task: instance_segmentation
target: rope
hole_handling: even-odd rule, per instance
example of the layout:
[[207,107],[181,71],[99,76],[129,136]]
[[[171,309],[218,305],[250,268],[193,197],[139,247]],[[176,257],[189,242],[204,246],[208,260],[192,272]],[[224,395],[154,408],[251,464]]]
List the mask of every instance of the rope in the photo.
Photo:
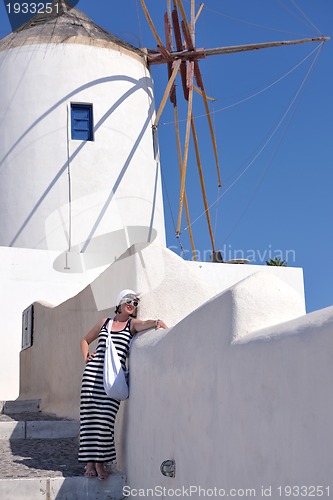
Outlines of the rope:
[[[213,129],[215,137],[216,137],[216,119],[215,114],[216,100],[214,99],[212,104],[212,108],[211,113],[213,125]],[[210,72],[209,74],[208,85],[211,90],[209,95],[215,95],[215,86],[216,78],[212,78]],[[217,203],[216,208],[214,225],[213,234],[214,242],[216,239],[216,235],[218,220],[219,207],[219,203]],[[205,21],[204,21],[202,25],[202,29],[204,33],[204,35],[203,39],[204,45],[208,45],[207,44],[209,38],[207,35],[207,25]],[[217,187],[217,198],[218,196],[220,191],[220,187],[218,185]]]
[[295,0],[291,0],[291,1],[297,10],[302,14],[304,18],[308,23],[311,26],[321,35],[322,35],[321,31],[320,31],[315,24],[310,21],[310,20],[305,14],[299,6],[297,5]]
[[[321,49],[321,46],[318,46],[309,54],[299,63],[290,71],[284,76],[286,76],[289,74],[303,63],[304,63],[306,59],[307,59],[316,51]],[[227,106],[226,110],[227,109],[236,105],[236,104],[233,105]],[[280,80],[281,80],[285,77],[281,77]],[[247,98],[243,100],[247,100],[250,98]],[[262,92],[258,92],[259,95]],[[270,85],[273,86],[274,84]],[[268,85],[267,90],[269,87]],[[241,170],[241,168],[238,169]],[[276,81],[275,83],[277,83]]]
[[[222,242],[222,245],[226,243],[235,230],[248,208],[250,206],[265,178],[280,147],[286,134],[288,130],[292,120],[296,112],[300,99],[301,93],[300,93],[298,97],[298,102],[293,111],[291,115],[280,139],[274,150],[272,155],[264,171],[261,176],[257,185],[251,197],[246,205],[242,211],[236,222],[232,228]],[[314,62],[309,70],[312,71],[314,66]],[[303,94],[305,86],[303,87],[302,92]]]
[[277,153],[277,152],[281,145],[289,127],[292,119],[296,111],[297,107],[295,107],[293,112],[283,133],[278,143],[275,148],[271,157],[267,164],[251,197],[248,202],[245,206],[233,227],[232,228],[222,242],[222,245],[226,243],[235,230],[238,225],[251,204],[263,182],[268,172]]
[[[289,112],[301,91],[305,84],[319,55],[320,51],[318,51],[314,58],[309,69],[306,74],[298,90],[284,113],[276,126],[273,131],[250,163],[246,167],[241,173],[231,184],[208,208],[208,210],[218,202],[218,200],[222,198],[238,181],[242,177],[264,150],[267,146],[278,130],[284,121]],[[191,224],[191,226],[201,218],[206,212],[206,210],[196,218]],[[190,226],[186,226],[182,232],[186,231]],[[320,49],[323,45],[323,42],[320,47]]]
[[138,26],[140,39],[139,38],[140,46],[141,47],[143,47],[143,43],[142,30],[140,17],[139,12],[140,12],[139,9],[138,0],[136,0],[136,6],[138,22]]
[[294,18],[298,22],[299,22],[308,27],[307,23],[304,20],[299,14],[295,12],[288,6],[283,3],[283,0],[275,0],[275,1],[281,9],[283,9],[289,16]]
[[215,15],[218,15],[225,18],[239,23],[244,24],[258,28],[264,29],[270,31],[282,33],[291,34],[299,36],[304,36],[304,33],[293,32],[284,30],[282,30],[268,26],[263,25],[250,22],[240,18],[232,16],[226,14],[207,7],[208,6],[204,5],[203,10],[205,10]]
[[[218,219],[219,205],[219,200],[218,200],[220,189],[221,189],[220,186],[217,186],[217,200],[215,216],[214,229],[214,242],[216,239],[216,235]],[[214,134],[216,138],[216,126],[215,113],[216,112],[212,113],[213,117],[213,124]],[[213,103],[213,110],[215,106],[215,100]]]

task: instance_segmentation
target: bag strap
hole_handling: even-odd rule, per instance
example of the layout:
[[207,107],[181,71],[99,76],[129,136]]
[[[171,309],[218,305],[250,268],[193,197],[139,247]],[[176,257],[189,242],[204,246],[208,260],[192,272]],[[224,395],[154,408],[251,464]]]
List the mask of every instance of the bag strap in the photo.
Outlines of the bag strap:
[[108,335],[111,335],[111,331],[114,318],[108,318],[108,323],[107,327]]
[[[112,343],[111,331],[114,318],[108,318],[107,323],[108,321],[107,329],[109,342],[110,340]],[[131,334],[131,337],[128,348],[128,356],[129,354],[130,348],[134,337],[135,336]],[[130,318],[127,323],[128,325],[128,322],[130,323],[131,320]],[[129,329],[130,328],[130,324],[129,325]]]

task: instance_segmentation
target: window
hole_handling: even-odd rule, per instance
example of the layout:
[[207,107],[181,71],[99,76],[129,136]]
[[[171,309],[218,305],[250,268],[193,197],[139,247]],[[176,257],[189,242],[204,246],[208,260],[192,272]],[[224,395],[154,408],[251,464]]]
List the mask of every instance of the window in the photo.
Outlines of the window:
[[89,141],[94,141],[93,128],[93,106],[90,104],[75,104],[71,103],[71,136],[72,140]]
[[34,317],[33,319],[34,313],[34,309],[32,304],[28,308],[23,311],[22,316],[22,345],[21,343],[22,350],[24,350],[32,346],[33,344],[33,339]]

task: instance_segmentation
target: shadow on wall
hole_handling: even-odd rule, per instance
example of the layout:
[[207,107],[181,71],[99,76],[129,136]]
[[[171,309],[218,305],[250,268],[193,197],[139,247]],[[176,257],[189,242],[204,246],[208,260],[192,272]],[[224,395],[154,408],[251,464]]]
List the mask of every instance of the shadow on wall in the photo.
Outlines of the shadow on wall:
[[88,249],[81,252],[82,244],[77,245],[71,249],[71,252],[64,252],[58,256],[54,262],[53,267],[56,271],[67,273],[80,273],[94,268],[112,264],[115,261],[132,245],[143,242],[149,244],[153,243],[157,236],[157,230],[145,226],[127,226],[127,227],[94,238],[90,241]]
[[[39,302],[34,303],[34,341],[32,347],[20,352],[20,399],[40,399],[42,411],[74,419],[78,418],[81,380],[84,364],[80,348],[80,341],[99,319],[114,315],[115,300],[120,290],[130,288],[138,291],[142,296],[139,313],[139,318],[162,318],[170,326],[183,318],[206,300],[215,295],[215,289],[211,287],[181,258],[163,246],[147,243],[140,243],[132,246],[101,274],[97,279],[78,294],[55,308]],[[184,289],[191,289],[191,294],[184,294]]]
[[289,286],[262,271],[247,278],[199,307],[166,333],[148,332],[135,339],[130,354],[130,396],[121,437],[125,447],[120,448],[120,458],[132,489],[147,489],[155,485],[171,487],[170,479],[161,476],[160,465],[164,460],[173,459],[176,463],[176,476],[172,480],[172,489],[197,485],[211,491],[215,486],[230,492],[234,489],[250,488],[260,496],[262,485],[272,485],[272,499],[279,500],[279,485],[323,484],[327,485],[331,482],[333,461],[332,454],[333,438],[332,431],[333,405],[331,385],[333,370],[331,355],[333,344],[333,307],[302,316],[303,302]]
[[[138,81],[125,75],[120,75],[115,77],[102,78],[89,83],[74,90],[64,97],[41,116],[27,129],[4,156],[0,162],[0,168],[16,147],[22,140],[38,123],[44,119],[53,111],[81,91],[102,83],[109,83],[115,81],[129,81],[134,86],[124,94],[104,115],[96,125],[94,129],[94,134],[98,130],[110,115],[127,99],[133,94],[139,90],[143,90],[151,96],[148,90],[147,78],[143,78]],[[67,169],[69,163],[73,161],[86,144],[84,141],[72,154],[68,160],[60,169],[44,192],[37,201],[13,237],[8,246],[15,246],[19,237],[26,228],[32,218],[53,187]],[[106,201],[106,206],[109,204],[138,146],[143,135],[149,124],[154,111],[153,104],[153,100],[148,115],[148,116],[136,141],[120,173],[115,185],[111,191],[111,198]]]

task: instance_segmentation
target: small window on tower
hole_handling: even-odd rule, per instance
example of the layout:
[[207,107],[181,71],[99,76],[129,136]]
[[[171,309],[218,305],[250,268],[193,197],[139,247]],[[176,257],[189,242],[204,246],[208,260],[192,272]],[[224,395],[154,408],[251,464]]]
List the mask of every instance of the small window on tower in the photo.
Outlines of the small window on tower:
[[71,136],[72,140],[89,141],[94,141],[93,126],[93,106],[90,104],[75,104],[71,103]]

